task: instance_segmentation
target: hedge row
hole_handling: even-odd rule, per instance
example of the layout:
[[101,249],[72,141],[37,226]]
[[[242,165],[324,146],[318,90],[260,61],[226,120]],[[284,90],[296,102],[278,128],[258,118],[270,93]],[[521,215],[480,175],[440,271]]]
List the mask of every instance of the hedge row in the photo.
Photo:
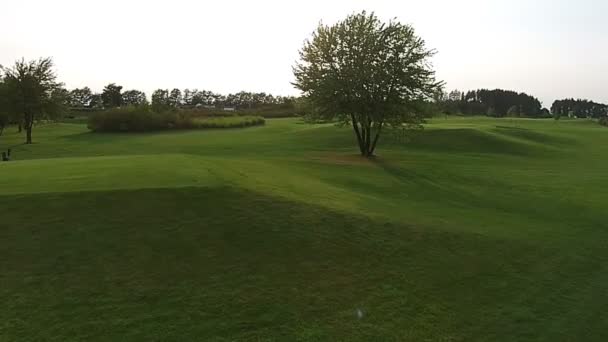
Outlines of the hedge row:
[[183,111],[170,111],[158,113],[151,111],[146,108],[130,107],[95,113],[89,117],[88,128],[95,132],[141,132],[180,129],[226,128],[232,128],[245,127],[257,125],[263,125],[265,122],[264,118],[256,116],[238,116],[211,118],[197,118]]

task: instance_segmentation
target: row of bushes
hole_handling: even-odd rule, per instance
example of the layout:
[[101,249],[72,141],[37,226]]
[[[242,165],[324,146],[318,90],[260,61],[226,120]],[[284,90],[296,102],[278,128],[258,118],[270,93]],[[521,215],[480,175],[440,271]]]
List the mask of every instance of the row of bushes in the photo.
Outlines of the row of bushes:
[[231,117],[200,118],[197,118],[192,120],[194,128],[200,128],[198,129],[209,128],[240,128],[261,125],[265,125],[265,118],[258,116],[233,116]]
[[146,108],[134,107],[127,107],[125,108],[119,108],[93,114],[89,117],[88,126],[92,131],[99,132],[139,132],[181,129],[225,128],[235,128],[259,125],[263,125],[265,122],[264,118],[257,116],[239,116],[208,118],[202,118],[192,115],[185,111],[169,111],[157,113]]

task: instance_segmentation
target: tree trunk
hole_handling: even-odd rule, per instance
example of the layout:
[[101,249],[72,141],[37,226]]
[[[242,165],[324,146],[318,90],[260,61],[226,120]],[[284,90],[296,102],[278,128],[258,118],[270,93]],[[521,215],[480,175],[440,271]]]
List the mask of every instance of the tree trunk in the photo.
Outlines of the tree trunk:
[[370,156],[373,155],[374,152],[378,141],[380,136],[383,125],[383,122],[380,122],[373,142],[370,149]]
[[359,129],[359,126],[357,121],[354,115],[351,114],[352,126],[353,124],[353,129],[355,132],[359,148],[362,155],[365,156],[364,142],[362,137],[362,133]]
[[20,122],[18,125],[18,133],[21,133],[22,131],[22,125]]
[[28,127],[26,129],[26,144],[32,144],[32,125],[28,125]]

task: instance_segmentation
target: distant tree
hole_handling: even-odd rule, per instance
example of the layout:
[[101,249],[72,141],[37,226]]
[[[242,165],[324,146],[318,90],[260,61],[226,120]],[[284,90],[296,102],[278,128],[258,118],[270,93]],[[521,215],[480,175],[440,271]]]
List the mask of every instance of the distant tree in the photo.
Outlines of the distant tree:
[[498,116],[497,115],[496,111],[494,107],[489,107],[487,110],[487,116],[494,117]]
[[131,105],[135,105],[135,106],[147,104],[148,102],[145,93],[141,91],[137,90],[129,90],[122,93],[122,105],[128,106]]
[[3,132],[5,127],[9,125],[10,119],[10,111],[9,107],[8,90],[6,85],[2,77],[0,77],[0,137]]
[[9,125],[9,114],[5,112],[0,112],[0,137],[3,134],[5,127]]
[[151,99],[152,99],[151,105],[153,111],[160,112],[165,110],[170,107],[169,102],[169,94],[168,90],[158,89],[153,92]]
[[104,104],[103,102],[102,95],[97,93],[98,94],[94,94],[91,96],[91,100],[88,107],[92,109],[96,109],[99,110],[104,108]]
[[519,117],[520,115],[520,113],[519,106],[515,105],[509,108],[507,112],[507,116],[512,117]]
[[123,88],[122,86],[119,86],[114,83],[111,83],[104,88],[101,95],[102,100],[105,108],[111,108],[120,107],[122,104],[122,96],[121,92]]
[[451,101],[459,101],[463,99],[464,94],[462,93],[458,90],[454,90],[450,92],[448,98]]
[[337,120],[342,123],[352,125],[359,147],[361,155],[368,157],[373,155],[383,127],[387,125],[403,128],[405,124],[418,124],[422,121],[421,105],[425,100],[429,99],[441,84],[435,80],[435,74],[429,65],[429,59],[435,52],[426,48],[424,40],[418,37],[412,27],[395,21],[383,23],[373,14],[362,13],[350,15],[343,21],[331,26],[319,25],[311,40],[307,41],[300,52],[301,61],[294,66],[295,84],[316,108],[316,112],[324,118]]
[[6,88],[8,107],[10,112],[18,113],[22,116],[19,122],[22,122],[26,130],[26,144],[32,144],[32,131],[34,123],[42,119],[54,119],[66,110],[67,96],[67,92],[57,80],[57,77],[53,69],[53,63],[51,58],[43,58],[27,62],[23,59],[16,62],[12,68],[2,68],[4,75],[4,81]]
[[174,107],[176,108],[181,106],[182,104],[182,94],[180,90],[176,88],[172,90],[171,89],[168,100],[169,106]]
[[90,88],[86,87],[82,88],[78,88],[74,89],[69,92],[69,106],[73,108],[88,108],[91,102],[93,94]]
[[551,112],[555,117],[556,115],[563,116],[585,117],[600,118],[604,116],[608,113],[608,105],[587,100],[579,99],[564,99],[554,101],[551,108]]
[[542,108],[541,110],[540,117],[545,118],[551,118],[552,116],[550,110],[546,108]]
[[184,92],[182,100],[184,105],[189,106],[193,105],[192,104],[192,99],[193,91],[192,91],[189,89],[185,89]]

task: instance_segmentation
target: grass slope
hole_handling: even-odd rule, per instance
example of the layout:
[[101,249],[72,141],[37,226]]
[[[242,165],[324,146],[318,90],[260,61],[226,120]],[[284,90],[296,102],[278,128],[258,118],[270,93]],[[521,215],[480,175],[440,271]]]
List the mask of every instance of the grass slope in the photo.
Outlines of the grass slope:
[[0,137],[0,147],[13,146],[15,161],[0,164],[0,271],[0,340],[38,341],[104,340],[282,340],[321,341],[329,340],[546,341],[602,341],[608,339],[608,320],[602,312],[608,301],[605,285],[608,280],[608,224],[605,220],[608,178],[608,130],[586,121],[563,122],[475,118],[436,120],[405,144],[395,137],[384,137],[376,162],[357,158],[350,130],[327,125],[311,126],[292,119],[268,120],[266,126],[240,130],[133,134],[90,134],[83,125],[58,124],[36,128],[34,146],[19,145],[22,138],[14,133]]

